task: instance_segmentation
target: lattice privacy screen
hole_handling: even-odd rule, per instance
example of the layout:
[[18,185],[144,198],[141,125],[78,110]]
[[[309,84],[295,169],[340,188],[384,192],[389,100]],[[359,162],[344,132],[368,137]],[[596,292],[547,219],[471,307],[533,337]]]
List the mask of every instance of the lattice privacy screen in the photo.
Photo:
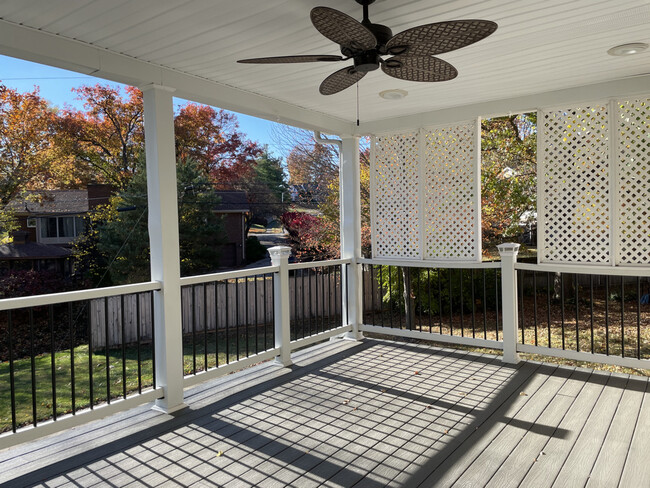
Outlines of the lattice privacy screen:
[[374,257],[435,260],[476,261],[481,259],[480,222],[480,158],[478,140],[479,128],[477,120],[452,126],[424,129],[409,133],[377,136],[374,140],[371,174],[372,241]]
[[553,263],[578,263],[611,265],[650,264],[650,99],[636,99],[594,103],[578,108],[543,110],[538,115],[539,150],[538,155],[538,201],[539,261]]
[[618,179],[617,198],[617,233],[619,237],[616,252],[616,263],[621,264],[650,264],[650,98],[621,101],[616,104],[617,110],[616,124],[617,154],[618,163],[617,172]]

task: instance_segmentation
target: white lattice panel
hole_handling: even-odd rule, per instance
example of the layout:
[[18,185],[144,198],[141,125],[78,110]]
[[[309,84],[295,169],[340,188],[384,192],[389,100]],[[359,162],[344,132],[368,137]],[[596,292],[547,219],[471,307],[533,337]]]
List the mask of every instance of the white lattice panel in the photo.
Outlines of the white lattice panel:
[[607,104],[597,104],[590,107],[557,110],[542,112],[538,125],[541,132],[543,142],[540,148],[539,166],[540,185],[538,206],[543,228],[540,262],[610,264],[611,229],[610,224],[611,208],[609,150],[609,124]]
[[417,131],[412,133],[379,136],[375,139],[374,150],[374,162],[372,174],[372,192],[373,220],[372,225],[373,257],[385,257],[415,259],[421,259],[421,219],[419,199],[419,140]]
[[617,196],[617,264],[650,264],[650,98],[620,101],[616,104],[618,109],[616,125],[617,133],[617,171],[618,175]]
[[423,155],[422,162],[423,176],[424,258],[442,260],[479,260],[481,256],[480,227],[480,179],[478,159],[477,134],[477,122],[469,122],[455,126],[440,127],[423,131]]

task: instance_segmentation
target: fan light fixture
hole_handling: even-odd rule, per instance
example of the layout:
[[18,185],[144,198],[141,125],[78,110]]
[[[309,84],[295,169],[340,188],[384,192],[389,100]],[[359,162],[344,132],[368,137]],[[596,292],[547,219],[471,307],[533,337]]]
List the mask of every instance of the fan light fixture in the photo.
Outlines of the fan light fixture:
[[628,43],[613,47],[607,51],[608,54],[614,56],[626,56],[640,53],[646,50],[649,46],[645,43]]
[[388,100],[397,100],[402,99],[408,95],[407,91],[399,89],[390,89],[379,92],[379,96],[382,98]]
[[420,82],[440,82],[454,79],[459,74],[454,66],[434,55],[453,51],[475,43],[491,35],[498,27],[495,22],[479,19],[452,20],[416,26],[394,35],[389,27],[371,22],[368,7],[376,0],[356,0],[363,8],[363,17],[360,22],[344,13],[328,7],[316,7],[311,10],[310,16],[313,26],[324,36],[339,46],[341,55],[296,55],[241,59],[238,63],[261,64],[284,64],[318,62],[349,62],[353,63],[329,75],[320,85],[319,92],[324,95],[332,95],[352,86],[369,73],[380,69],[386,74],[397,79]]

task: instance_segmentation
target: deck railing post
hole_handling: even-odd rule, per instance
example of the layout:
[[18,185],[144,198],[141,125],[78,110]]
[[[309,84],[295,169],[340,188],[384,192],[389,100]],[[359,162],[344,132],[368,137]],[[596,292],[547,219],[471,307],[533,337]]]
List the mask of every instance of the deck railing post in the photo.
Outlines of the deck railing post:
[[176,164],[173,119],[173,90],[164,86],[149,85],[142,88],[143,94],[148,202],[148,221],[150,249],[151,280],[162,282],[162,289],[154,294],[155,371],[157,384],[164,389],[164,397],[156,402],[156,408],[169,413],[184,407],[183,398],[183,342],[181,319],[180,269]]
[[517,334],[518,318],[517,295],[517,280],[515,266],[520,245],[516,243],[505,243],[497,246],[501,257],[502,274],[502,302],[503,310],[502,315],[503,329],[502,333],[503,347],[503,361],[511,364],[515,364],[520,360],[517,351]]
[[351,260],[347,272],[342,273],[343,280],[342,287],[347,296],[343,301],[343,318],[347,317],[347,322],[342,325],[350,325],[353,329],[345,336],[357,340],[361,339],[363,335],[360,329],[363,322],[362,267],[357,261],[361,256],[361,230],[359,139],[354,136],[344,136],[342,140],[340,159],[340,205],[341,237],[341,258]]
[[271,259],[272,265],[279,267],[274,284],[274,315],[275,337],[275,348],[280,349],[280,355],[275,358],[276,362],[281,365],[287,367],[292,365],[290,342],[290,324],[289,279],[288,260],[291,252],[291,248],[286,246],[276,246],[268,249]]

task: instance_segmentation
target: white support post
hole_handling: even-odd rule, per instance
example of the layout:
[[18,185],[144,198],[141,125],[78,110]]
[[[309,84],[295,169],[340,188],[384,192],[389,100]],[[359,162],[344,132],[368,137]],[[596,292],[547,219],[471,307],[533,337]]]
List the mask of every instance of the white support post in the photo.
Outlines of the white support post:
[[362,266],[356,262],[361,257],[361,225],[360,202],[360,179],[359,138],[352,136],[342,137],[342,147],[340,157],[340,174],[339,178],[340,194],[340,210],[341,258],[352,260],[347,273],[343,272],[343,290],[347,290],[347,299],[343,304],[343,316],[348,318],[348,323],[342,325],[351,325],[353,330],[345,336],[359,341],[363,336],[360,327],[363,321],[362,298]]
[[157,400],[155,408],[169,414],[186,406],[183,401],[183,342],[181,322],[180,266],[175,146],[174,138],[172,89],[155,85],[147,85],[143,89],[146,161],[148,200],[148,219],[150,242],[151,279],[162,283],[162,289],[154,294],[156,380],[158,385],[163,388],[164,398]]
[[501,257],[502,271],[502,301],[503,313],[502,311],[503,323],[502,337],[503,343],[503,362],[512,364],[516,364],[519,360],[517,348],[518,309],[517,304],[517,279],[515,266],[520,245],[516,243],[505,243],[497,246]]
[[274,280],[274,312],[275,334],[275,348],[280,349],[280,355],[275,358],[275,362],[285,367],[292,366],[290,342],[290,304],[289,299],[290,295],[289,286],[288,261],[291,252],[291,248],[286,246],[276,246],[268,249],[273,266],[279,266],[279,270],[277,274],[278,279]]

